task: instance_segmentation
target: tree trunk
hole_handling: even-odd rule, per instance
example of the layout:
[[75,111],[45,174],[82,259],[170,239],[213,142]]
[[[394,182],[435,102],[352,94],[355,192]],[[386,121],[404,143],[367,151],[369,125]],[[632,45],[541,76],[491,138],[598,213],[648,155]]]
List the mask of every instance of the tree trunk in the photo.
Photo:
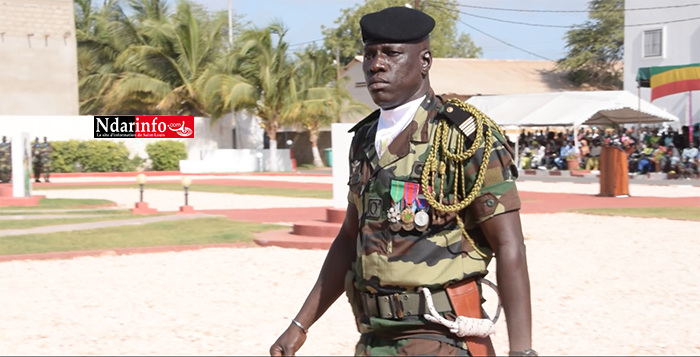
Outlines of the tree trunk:
[[309,139],[311,143],[313,158],[313,162],[314,166],[319,167],[324,167],[323,163],[318,147],[318,130],[312,130],[314,129],[310,130],[309,131]]
[[268,164],[267,171],[271,171],[274,172],[278,171],[277,160],[277,143],[276,138],[277,128],[277,124],[275,121],[274,123],[270,123],[266,126],[266,130],[269,138],[269,148],[270,152]]

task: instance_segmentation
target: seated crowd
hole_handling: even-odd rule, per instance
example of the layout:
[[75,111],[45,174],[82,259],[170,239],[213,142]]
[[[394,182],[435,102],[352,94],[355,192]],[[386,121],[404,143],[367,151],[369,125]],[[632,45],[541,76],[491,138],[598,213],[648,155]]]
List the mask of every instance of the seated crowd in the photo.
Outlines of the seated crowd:
[[[668,127],[642,128],[638,136],[634,128],[625,129],[621,127],[617,130],[600,128],[580,129],[576,135],[572,129],[555,132],[548,130],[522,131],[518,140],[521,168],[528,169],[566,170],[575,168],[587,170],[599,170],[601,149],[605,146],[616,146],[627,154],[630,173],[644,174],[655,172],[677,174],[681,177],[697,177],[700,160],[700,125],[696,124],[693,128],[693,141],[689,141],[688,127],[684,126],[679,133]],[[578,139],[578,148],[575,140]]]

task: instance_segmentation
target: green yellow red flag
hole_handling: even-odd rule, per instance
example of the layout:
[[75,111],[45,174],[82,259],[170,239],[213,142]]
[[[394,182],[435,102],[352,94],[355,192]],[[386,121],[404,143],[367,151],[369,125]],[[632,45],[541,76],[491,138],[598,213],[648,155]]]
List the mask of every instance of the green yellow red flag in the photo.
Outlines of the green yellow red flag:
[[641,87],[647,87],[651,88],[651,101],[668,95],[696,90],[700,90],[700,63],[693,64],[674,66],[661,66],[642,68],[638,69],[637,81]]

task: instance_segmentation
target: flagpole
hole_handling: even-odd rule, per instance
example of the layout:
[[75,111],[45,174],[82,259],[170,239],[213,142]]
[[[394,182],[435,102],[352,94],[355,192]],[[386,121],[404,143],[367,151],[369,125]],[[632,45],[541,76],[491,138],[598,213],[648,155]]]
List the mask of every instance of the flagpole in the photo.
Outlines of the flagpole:
[[638,82],[638,116],[637,137],[637,148],[639,148],[641,144],[641,87]]
[[689,137],[689,144],[693,144],[693,139],[692,108],[692,91],[688,91],[688,117]]

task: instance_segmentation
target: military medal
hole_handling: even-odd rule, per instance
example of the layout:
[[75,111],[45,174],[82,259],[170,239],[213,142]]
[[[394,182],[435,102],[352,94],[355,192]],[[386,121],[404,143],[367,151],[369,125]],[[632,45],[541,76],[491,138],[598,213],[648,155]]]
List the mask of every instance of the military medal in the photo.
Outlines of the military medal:
[[392,231],[397,232],[401,229],[400,216],[400,210],[398,206],[399,205],[395,205],[390,208],[388,212],[387,216],[389,223],[389,227]]
[[391,189],[390,193],[392,198],[392,205],[389,209],[387,213],[387,218],[389,223],[389,227],[392,231],[396,232],[400,231],[402,227],[401,214],[401,206],[405,184],[404,182],[398,181],[391,181]]
[[428,226],[430,221],[429,216],[426,211],[426,205],[427,201],[423,195],[419,193],[419,194],[416,200],[418,205],[418,211],[415,216],[414,220],[415,224],[417,230],[422,232],[426,230]]
[[414,219],[415,217],[415,208],[414,201],[416,197],[417,193],[417,184],[409,182],[405,184],[404,197],[405,208],[401,213],[402,228],[407,231],[412,231],[415,227]]

